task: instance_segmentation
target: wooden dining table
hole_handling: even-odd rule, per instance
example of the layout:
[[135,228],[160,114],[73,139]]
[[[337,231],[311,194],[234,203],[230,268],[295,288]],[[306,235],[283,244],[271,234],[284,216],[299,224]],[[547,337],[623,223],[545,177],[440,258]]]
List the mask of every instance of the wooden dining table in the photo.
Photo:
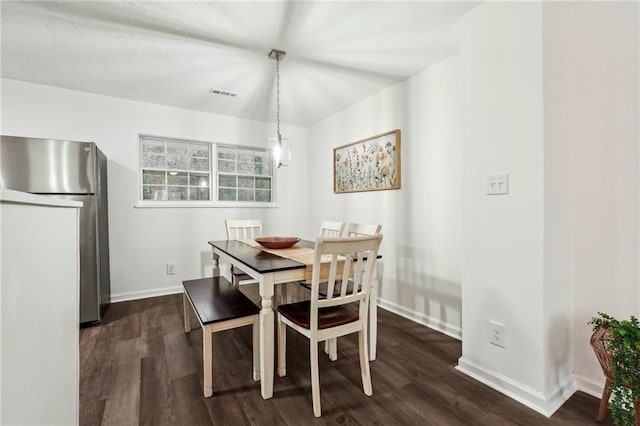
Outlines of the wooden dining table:
[[[220,262],[235,266],[250,276],[258,282],[260,299],[260,368],[261,394],[264,399],[270,399],[273,395],[274,361],[275,341],[274,328],[274,307],[272,303],[272,298],[276,285],[293,282],[304,281],[307,273],[307,265],[280,255],[277,250],[266,251],[262,249],[238,240],[208,241],[212,248],[213,260],[213,276],[220,276]],[[374,361],[376,357],[377,335],[377,277],[374,267],[374,277],[370,291],[369,319],[368,336],[370,360]],[[300,240],[296,246],[314,249],[316,243],[312,241]]]

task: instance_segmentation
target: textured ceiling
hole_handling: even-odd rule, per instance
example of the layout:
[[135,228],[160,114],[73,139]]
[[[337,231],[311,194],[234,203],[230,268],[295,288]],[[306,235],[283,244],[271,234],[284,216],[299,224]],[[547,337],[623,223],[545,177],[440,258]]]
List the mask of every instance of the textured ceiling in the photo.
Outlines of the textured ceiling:
[[[441,2],[190,2],[6,1],[1,2],[1,77],[153,103],[265,121],[275,121],[275,62],[266,55],[273,48],[287,51],[287,56],[281,63],[281,119],[284,124],[309,125],[454,54],[457,48],[454,26],[456,19],[479,3],[449,1]],[[216,96],[208,92],[213,88],[238,92],[236,97]]]

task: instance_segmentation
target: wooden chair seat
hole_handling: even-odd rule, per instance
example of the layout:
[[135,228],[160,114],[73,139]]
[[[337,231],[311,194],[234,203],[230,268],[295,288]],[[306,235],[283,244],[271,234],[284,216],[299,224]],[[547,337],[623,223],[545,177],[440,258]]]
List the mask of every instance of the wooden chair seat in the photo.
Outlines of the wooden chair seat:
[[[349,305],[344,305],[340,306],[328,307],[319,310],[318,315],[318,329],[325,329],[334,327],[357,321],[359,317],[357,309],[353,306]],[[278,312],[298,326],[308,329],[310,328],[310,319],[311,305],[310,300],[306,300],[295,303],[284,305],[280,305],[277,309]]]
[[223,277],[214,277],[183,281],[183,308],[185,332],[191,332],[188,306],[191,307],[203,331],[204,396],[209,397],[213,395],[212,378],[212,334],[216,332],[247,325],[253,325],[253,374],[254,380],[259,380],[260,375],[259,364],[259,316],[260,309],[237,288]]

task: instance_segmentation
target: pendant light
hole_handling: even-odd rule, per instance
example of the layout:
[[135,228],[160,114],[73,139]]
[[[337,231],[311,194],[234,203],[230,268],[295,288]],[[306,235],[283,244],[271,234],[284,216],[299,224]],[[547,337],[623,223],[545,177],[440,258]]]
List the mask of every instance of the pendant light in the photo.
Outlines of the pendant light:
[[291,146],[288,138],[283,138],[280,131],[280,71],[279,66],[280,62],[285,56],[287,52],[275,49],[272,49],[268,55],[270,59],[274,59],[276,62],[276,118],[277,128],[276,137],[271,137],[267,139],[268,150],[270,150],[274,165],[278,168],[282,166],[290,166]]

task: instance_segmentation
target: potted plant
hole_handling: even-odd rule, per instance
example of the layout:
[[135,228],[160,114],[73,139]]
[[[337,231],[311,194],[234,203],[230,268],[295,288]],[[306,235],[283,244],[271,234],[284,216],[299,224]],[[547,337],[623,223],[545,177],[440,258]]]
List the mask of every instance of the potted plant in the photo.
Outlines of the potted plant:
[[[589,323],[593,325],[594,337],[599,337],[604,344],[605,355],[599,353],[596,343],[592,337],[592,344],[607,378],[610,385],[607,394],[613,394],[609,404],[615,426],[640,426],[640,325],[637,318],[632,315],[629,320],[618,320],[605,313],[598,312],[598,315],[593,317]],[[610,365],[603,365],[606,361]]]

